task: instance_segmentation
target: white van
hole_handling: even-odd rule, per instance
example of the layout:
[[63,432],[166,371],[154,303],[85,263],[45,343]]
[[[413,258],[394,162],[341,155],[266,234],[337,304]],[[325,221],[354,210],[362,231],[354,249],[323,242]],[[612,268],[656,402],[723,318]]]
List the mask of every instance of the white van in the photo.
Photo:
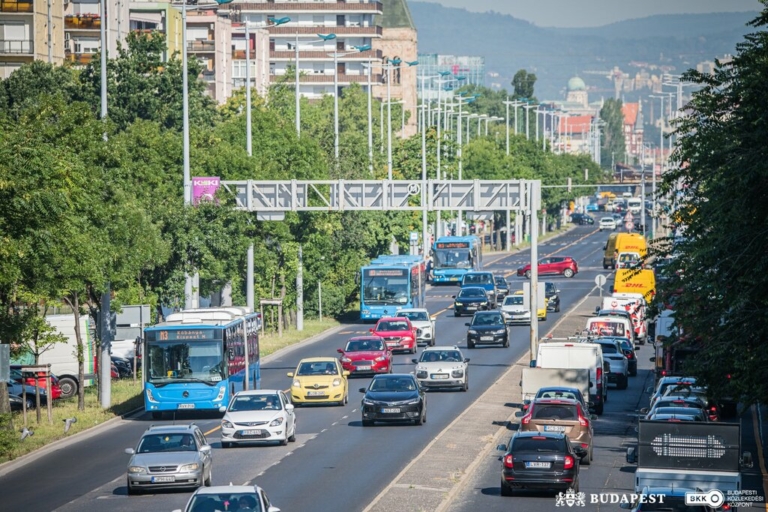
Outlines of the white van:
[[634,197],[627,199],[627,203],[626,201],[628,211],[633,214],[637,214],[641,213],[642,207],[642,199],[638,197]]
[[632,340],[636,339],[635,330],[629,319],[617,316],[596,316],[588,319],[586,323],[586,329],[591,336],[599,336],[624,337]]
[[536,360],[536,368],[583,369],[588,369],[590,374],[589,395],[589,403],[594,409],[597,414],[602,414],[607,396],[607,369],[608,363],[604,362],[600,345],[593,343],[563,342],[550,342],[542,341],[539,345]]
[[602,310],[625,310],[630,314],[632,318],[635,337],[641,345],[646,342],[647,332],[646,318],[647,304],[642,294],[636,293],[619,293],[609,297],[603,298]]

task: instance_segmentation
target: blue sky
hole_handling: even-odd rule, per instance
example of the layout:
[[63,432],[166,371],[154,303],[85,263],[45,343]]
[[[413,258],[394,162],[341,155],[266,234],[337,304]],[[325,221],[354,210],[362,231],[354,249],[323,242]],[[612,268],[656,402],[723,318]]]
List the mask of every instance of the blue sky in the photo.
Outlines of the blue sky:
[[659,14],[700,13],[745,11],[760,11],[763,5],[757,0],[413,0],[439,3],[447,7],[463,8],[475,12],[495,11],[522,19],[544,27],[582,27],[599,26],[627,19],[644,17]]

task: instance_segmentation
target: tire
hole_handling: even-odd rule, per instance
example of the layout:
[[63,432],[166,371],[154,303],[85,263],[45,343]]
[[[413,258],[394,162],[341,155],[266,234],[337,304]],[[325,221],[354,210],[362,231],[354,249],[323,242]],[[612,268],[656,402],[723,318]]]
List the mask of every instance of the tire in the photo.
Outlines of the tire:
[[208,475],[207,479],[204,480],[204,486],[206,487],[210,487],[212,484],[212,468],[211,468]]
[[623,390],[627,389],[628,385],[628,376],[624,375],[623,375],[620,380],[618,388],[622,390]]
[[503,343],[503,348],[509,348],[510,344],[509,343],[509,336],[507,336],[507,337],[504,344]]
[[604,411],[604,405],[603,403],[599,403],[601,404],[595,406],[595,413],[598,415],[602,415]]
[[468,377],[468,375],[467,375],[463,386],[461,389],[462,392],[467,392],[469,388]]
[[59,377],[59,385],[62,391],[61,398],[69,398],[74,396],[77,394],[78,388],[77,382],[73,377]]
[[292,443],[296,441],[296,436],[295,438],[296,432],[296,426],[294,422],[294,428],[292,434],[288,437],[288,441]]
[[455,311],[454,312],[454,317],[459,317],[462,315],[459,312]]
[[583,465],[587,466],[591,465],[591,464],[593,457],[593,450],[591,446],[588,453],[588,454],[583,457],[580,462]]
[[574,493],[578,493],[579,491],[579,482],[577,478],[575,485],[572,486],[571,489]]
[[[36,401],[32,398],[28,396],[26,399],[26,409],[29,410],[34,410],[36,405]],[[43,405],[41,400],[41,406]]]
[[531,277],[531,271],[529,270],[525,272],[525,277],[528,279],[532,278]]
[[474,349],[475,347],[475,343],[468,340],[467,343],[468,348],[470,349]]
[[417,352],[417,347],[415,343],[414,346],[410,349],[410,354],[416,354]]
[[373,426],[374,422],[372,421],[363,419],[362,422],[362,426],[365,427]]
[[631,372],[630,371],[629,376],[637,376],[637,368],[636,368]]
[[348,403],[349,398],[348,395],[348,389],[343,401],[343,405],[347,405]]
[[500,488],[500,492],[501,496],[508,497],[512,497],[513,495],[513,489],[509,486],[503,481],[502,480]]
[[139,491],[131,486],[129,482],[127,482],[127,494],[130,496],[134,496],[139,494]]
[[425,422],[424,413],[422,410],[422,414],[415,420],[414,421],[415,425],[420,426],[424,424]]
[[574,275],[574,273],[572,269],[571,269],[568,268],[563,271],[563,276],[567,278],[572,278]]
[[288,439],[286,436],[286,438],[279,441],[279,445],[282,446],[287,446],[288,444]]
[[232,447],[232,443],[228,442],[221,441],[221,445],[223,449],[227,449]]
[[163,412],[159,411],[153,411],[151,414],[153,420],[162,420],[163,418]]
[[558,303],[554,311],[554,312],[558,312],[559,314],[560,310],[560,304]]

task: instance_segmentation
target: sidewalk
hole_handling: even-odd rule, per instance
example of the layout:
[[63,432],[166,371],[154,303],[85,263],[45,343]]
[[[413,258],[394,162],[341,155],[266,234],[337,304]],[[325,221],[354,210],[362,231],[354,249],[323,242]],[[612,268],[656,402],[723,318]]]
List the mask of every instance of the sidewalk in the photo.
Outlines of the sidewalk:
[[[476,401],[437,436],[395,479],[363,512],[444,511],[451,503],[453,498],[462,488],[468,476],[509,433],[508,424],[515,422],[521,399],[520,382],[523,368],[527,367],[530,359],[528,351]],[[594,290],[584,300],[577,304],[556,324],[549,331],[542,331],[544,336],[550,333],[555,337],[567,337],[584,328],[586,319],[592,315],[600,300]]]

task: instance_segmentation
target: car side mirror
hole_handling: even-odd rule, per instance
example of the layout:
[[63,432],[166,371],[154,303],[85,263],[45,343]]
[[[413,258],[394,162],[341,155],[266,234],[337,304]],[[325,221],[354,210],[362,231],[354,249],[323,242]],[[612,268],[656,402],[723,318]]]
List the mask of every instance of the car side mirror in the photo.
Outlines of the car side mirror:
[[649,410],[648,408],[642,408],[641,410],[640,408],[640,413],[646,415],[644,414],[648,414]]
[[555,293],[559,293],[562,291],[559,289],[557,289],[556,288]]
[[600,311],[600,307],[596,307],[595,309],[595,313],[598,314]]
[[646,387],[646,392],[650,394],[652,394],[654,390],[653,387],[648,387],[647,389]]
[[292,412],[295,408],[295,406],[294,405],[289,403],[289,404],[284,405],[287,412]]
[[366,388],[359,388],[359,392],[361,393],[365,393],[366,392]]
[[175,509],[171,512],[182,512],[182,510],[180,509]]
[[454,299],[456,299],[456,295],[454,295],[450,296]]
[[529,364],[529,367],[534,368],[536,367],[536,360],[531,360]]
[[281,509],[277,507],[273,506],[269,506],[267,512],[281,512]]
[[348,371],[343,371],[342,374],[344,377],[348,377],[350,374],[350,372]]
[[414,358],[411,360],[414,364],[418,364],[418,359]]
[[639,351],[641,347],[639,345],[635,345],[634,348],[635,351]]
[[594,414],[593,414],[589,416],[590,420],[594,421],[598,419],[598,416]]
[[649,362],[655,362],[656,360],[656,358],[655,357],[651,357],[649,360],[651,361]]
[[376,332],[374,330],[374,329],[375,328],[369,328],[369,332],[372,333]]
[[470,326],[470,323],[465,323],[465,326]]
[[747,451],[746,451],[742,453],[741,461],[741,467],[746,469],[750,469],[753,468],[753,460],[751,452]]
[[498,451],[502,451],[506,452],[507,448],[508,447],[504,444],[500,444],[496,446]]
[[286,376],[292,378],[294,377],[294,373],[293,372],[289,372],[285,375],[288,375]]
[[200,452],[205,453],[207,453],[211,451],[212,449],[210,445],[205,445],[200,448]]
[[630,464],[635,464],[637,461],[637,456],[636,447],[628,447],[627,449],[626,458],[626,462]]
[[226,413],[227,407],[222,405],[222,406],[219,407],[219,412],[223,414],[224,413]]
[[589,384],[589,388],[593,388],[594,387],[594,383],[590,381]]
[[465,358],[464,361],[464,363],[468,363],[470,362],[470,358]]
[[344,350],[340,348],[336,350],[338,351],[337,352],[341,354],[344,354]]
[[135,454],[135,452],[134,448],[126,448],[125,451],[126,454],[133,455]]

